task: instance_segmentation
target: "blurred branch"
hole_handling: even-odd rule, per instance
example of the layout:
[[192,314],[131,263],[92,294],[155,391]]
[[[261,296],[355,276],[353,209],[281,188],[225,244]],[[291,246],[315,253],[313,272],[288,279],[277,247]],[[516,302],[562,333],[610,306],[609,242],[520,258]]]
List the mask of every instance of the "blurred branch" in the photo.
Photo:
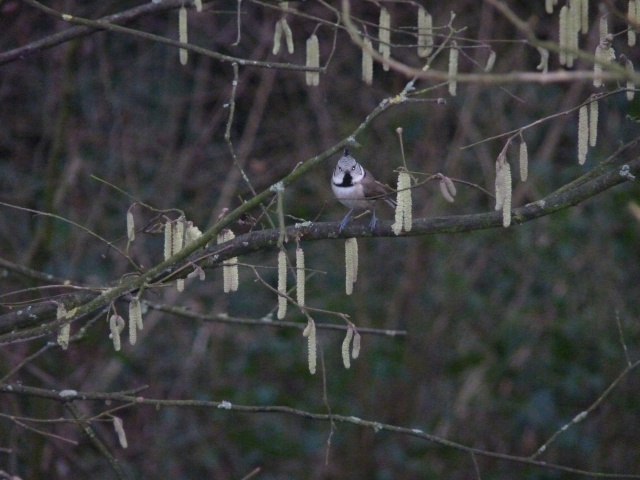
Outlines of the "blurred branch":
[[[350,16],[350,0],[342,0],[342,21],[354,43],[367,52],[378,62],[387,64],[394,70],[408,77],[441,81],[449,81],[454,80],[461,83],[471,83],[487,85],[494,84],[519,83],[561,83],[583,81],[592,81],[596,76],[592,69],[571,71],[561,70],[550,72],[469,73],[450,76],[447,72],[429,69],[425,70],[415,68],[391,58],[385,59],[375,50],[365,44]],[[640,84],[640,74],[628,71],[623,67],[612,62],[599,60],[593,55],[579,50],[570,50],[573,54],[592,63],[599,63],[607,70],[597,74],[597,77],[604,81],[617,80],[631,80]],[[496,0],[489,0],[491,4],[498,9],[521,30],[529,33],[529,42],[533,45],[552,51],[560,51],[559,45],[555,42],[538,40],[529,29],[527,24],[521,20],[503,4]]]
[[[313,67],[309,67],[302,65],[295,65],[287,63],[264,62],[233,57],[200,47],[166,38],[162,36],[149,33],[121,26],[114,23],[110,23],[107,18],[98,20],[91,20],[59,12],[44,5],[34,0],[22,0],[23,2],[48,14],[70,23],[84,26],[89,28],[89,31],[81,33],[79,35],[91,33],[93,31],[103,30],[113,32],[122,33],[143,39],[187,50],[225,62],[236,63],[240,65],[282,70],[321,71],[322,69]],[[174,8],[182,6],[183,2],[174,1],[169,4]],[[163,1],[161,4],[151,4],[155,7],[167,7]],[[153,13],[160,8],[152,9],[146,13]],[[0,55],[0,65],[2,65],[2,58]]]
[[[495,452],[467,446],[414,428],[407,428],[375,421],[364,420],[356,417],[325,413],[321,414],[285,406],[254,406],[233,404],[227,401],[191,400],[169,400],[138,397],[121,393],[61,391],[44,389],[17,384],[0,384],[0,393],[47,399],[62,403],[75,410],[74,416],[78,419],[83,420],[70,402],[77,401],[116,401],[150,406],[154,408],[166,407],[219,409],[245,413],[279,413],[319,421],[337,422],[372,429],[376,432],[385,431],[423,439],[456,450],[479,456],[548,469],[600,478],[630,478],[639,479],[640,475],[619,474],[589,471],[546,462],[531,458]],[[626,368],[605,394],[618,384],[620,380],[640,365],[640,361]],[[88,424],[86,432],[92,439],[97,438]],[[106,452],[110,461],[115,461],[115,466],[121,468],[107,450]]]
[[[31,6],[67,22],[77,24],[78,26],[6,52],[0,53],[0,66],[21,59],[76,38],[89,35],[97,31],[104,30],[121,33],[187,50],[225,62],[236,63],[240,65],[286,70],[311,71],[323,71],[325,68],[315,68],[286,63],[264,62],[233,57],[200,47],[180,42],[156,35],[124,27],[119,25],[143,16],[178,8],[184,4],[179,0],[166,0],[157,4],[151,3],[96,20],[85,19],[56,11],[34,0],[21,0]],[[454,79],[460,83],[498,84],[527,82],[540,83],[562,83],[580,81],[592,81],[595,75],[592,70],[583,70],[569,71],[562,70],[543,73],[533,72],[479,73],[457,74]],[[441,81],[452,80],[447,72],[413,67],[392,59],[384,60],[392,68],[408,77]],[[630,80],[640,83],[640,73],[631,73],[624,68],[610,62],[602,63],[608,70],[597,75],[603,80]],[[350,6],[348,0],[343,0],[343,22],[353,41],[362,48],[366,48],[358,32],[349,15]],[[557,52],[560,46],[553,42],[537,40],[533,43],[530,38],[532,44]],[[594,55],[576,50],[574,54],[592,63],[596,61]],[[494,1],[490,3],[504,13],[506,8],[499,2]],[[382,62],[382,57],[374,50],[369,51],[377,61]],[[518,19],[517,26],[524,22]]]
[[71,280],[38,271],[15,263],[7,260],[0,257],[0,267],[10,272],[16,273],[32,280],[34,280],[47,283],[47,284],[56,283],[62,286],[71,285]]
[[598,58],[593,54],[577,49],[565,47],[561,49],[558,43],[551,41],[544,41],[537,38],[529,23],[520,19],[514,11],[509,8],[505,3],[499,0],[486,0],[501,13],[520,31],[526,36],[529,43],[533,46],[557,53],[566,52],[591,64],[598,63],[608,70],[616,72],[620,74],[624,73],[624,67],[616,63]]
[[[89,35],[100,30],[86,26],[76,26],[20,47],[4,52],[0,52],[0,66],[14,61],[21,60],[33,55],[71,40]],[[125,23],[144,16],[180,7],[184,3],[180,0],[166,0],[158,4],[150,2],[135,8],[104,17],[99,20],[113,24]]]

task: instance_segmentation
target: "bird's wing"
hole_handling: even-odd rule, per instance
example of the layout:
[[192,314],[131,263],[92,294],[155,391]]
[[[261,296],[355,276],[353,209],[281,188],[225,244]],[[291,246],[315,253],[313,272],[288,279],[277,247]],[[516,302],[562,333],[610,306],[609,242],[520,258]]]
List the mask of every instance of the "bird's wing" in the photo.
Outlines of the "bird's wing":
[[376,199],[383,200],[394,208],[396,206],[396,202],[390,196],[393,192],[387,187],[373,178],[372,174],[369,171],[365,170],[365,178],[369,180],[361,182],[365,198],[371,198]]

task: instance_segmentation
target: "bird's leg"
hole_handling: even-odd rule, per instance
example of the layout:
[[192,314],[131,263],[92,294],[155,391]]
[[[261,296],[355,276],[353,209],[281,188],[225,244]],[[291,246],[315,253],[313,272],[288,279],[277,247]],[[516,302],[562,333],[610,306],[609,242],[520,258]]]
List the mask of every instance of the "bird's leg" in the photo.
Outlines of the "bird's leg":
[[339,231],[341,234],[343,230],[347,224],[350,220],[353,212],[353,209],[350,209],[350,210],[346,215],[341,222],[339,226]]
[[372,217],[369,226],[371,231],[374,231],[377,223],[377,217],[375,211],[375,205],[374,205],[371,211],[372,213]]

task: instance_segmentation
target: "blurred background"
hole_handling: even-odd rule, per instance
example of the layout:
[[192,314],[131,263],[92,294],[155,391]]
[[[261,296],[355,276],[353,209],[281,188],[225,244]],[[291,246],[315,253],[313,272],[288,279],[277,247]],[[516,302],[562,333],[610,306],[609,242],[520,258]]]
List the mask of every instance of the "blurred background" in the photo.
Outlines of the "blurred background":
[[[637,185],[627,183],[565,211],[518,226],[455,235],[359,239],[360,269],[353,296],[344,295],[344,241],[302,242],[308,268],[318,270],[307,284],[307,305],[347,313],[358,327],[407,330],[406,337],[363,335],[361,356],[345,371],[340,354],[342,333],[319,330],[318,339],[325,360],[328,401],[332,412],[421,430],[476,448],[519,456],[531,456],[552,434],[593,403],[627,366],[621,335],[633,362],[639,358],[640,223],[630,207],[640,201]],[[232,66],[191,52],[187,66],[180,65],[177,49],[122,34],[101,32],[78,38],[0,67],[0,202],[60,215],[126,247],[125,215],[133,200],[90,176],[95,175],[158,209],[179,208],[204,231],[225,208],[233,209],[252,194],[235,169],[224,138],[233,79]],[[337,2],[291,2],[288,18],[296,51],[272,54],[274,27],[283,12],[272,2],[242,2],[238,43],[237,1],[206,2],[203,13],[188,9],[189,42],[237,58],[304,65],[306,38],[317,32],[322,65],[329,61],[318,87],[307,87],[304,72],[240,66],[231,136],[237,156],[256,191],[263,191],[306,160],[348,136],[383,99],[398,94],[409,79],[376,64],[371,87],[361,81],[361,53],[342,28],[335,30]],[[122,450],[109,422],[93,425],[132,478],[241,478],[260,466],[259,478],[389,479],[476,478],[476,466],[469,454],[410,437],[339,424],[327,453],[329,424],[287,415],[136,406],[120,411],[130,446]],[[150,310],[138,343],[115,353],[103,315],[66,352],[52,347],[7,380],[43,388],[85,391],[116,391],[150,385],[141,395],[152,398],[213,400],[250,405],[283,405],[325,414],[322,375],[308,372],[305,340],[298,329],[252,327],[197,321]],[[434,82],[416,82],[417,89],[432,88],[424,97],[435,101],[396,106],[374,120],[351,153],[380,180],[393,186],[402,158],[395,128],[402,127],[409,169],[430,174],[439,172],[493,191],[496,159],[505,139],[472,144],[576,107],[596,91],[590,83],[481,85],[459,84],[456,98]],[[0,210],[0,255],[3,259],[80,283],[101,287],[132,271],[130,263],[102,242],[65,222],[2,206]],[[514,207],[539,199],[589,170],[639,134],[637,100],[629,103],[623,91],[600,100],[599,140],[583,167],[577,163],[577,111],[556,117],[524,131],[530,157],[528,182],[514,181]],[[23,478],[113,478],[113,470],[73,424],[38,425],[39,429],[79,442],[77,446],[24,429],[6,416],[55,419],[68,414],[58,403],[5,395],[0,406],[0,469]],[[640,471],[640,382],[635,370],[583,421],[564,432],[540,459],[581,469],[631,474]],[[437,45],[444,40],[453,10],[461,72],[481,72],[492,50],[497,54],[494,72],[535,71],[540,55],[488,2],[460,1],[423,3],[433,17]],[[223,294],[221,271],[207,271],[206,281],[189,280],[182,295],[170,288],[147,291],[146,300],[256,320],[273,312],[277,298],[241,267],[239,292]],[[339,221],[347,210],[332,197],[329,180],[337,155],[285,191],[287,221]],[[0,2],[0,51],[5,52],[70,27],[18,0]],[[434,181],[414,190],[414,218],[492,211],[495,200],[478,189],[459,185],[455,204],[446,203]],[[416,2],[382,2],[392,15],[392,57],[415,67],[423,66],[415,51]],[[626,10],[626,2],[591,2],[589,34],[580,37],[580,48],[592,53],[598,43],[598,17],[606,13],[616,50],[638,64],[638,48],[627,47],[624,23],[611,8]],[[481,478],[570,478],[559,472],[476,456]],[[558,41],[558,11],[547,15],[543,2],[506,1],[516,14],[532,26],[539,38]],[[96,18],[142,5],[132,1],[52,1],[47,6],[82,17]],[[140,16],[127,26],[177,40],[178,11],[173,9]],[[48,338],[0,347],[0,377],[52,340]],[[130,252],[145,269],[162,260],[162,236],[139,232]],[[359,28],[376,38],[379,4],[353,0],[352,14]],[[276,251],[241,257],[239,262],[261,266],[261,276],[275,286]],[[43,284],[7,271],[0,278],[2,295]],[[2,297],[2,304],[46,298],[57,290],[34,290]],[[155,213],[137,205],[133,211],[138,228],[154,221]],[[94,402],[77,405],[88,416],[109,408]],[[431,67],[447,71],[446,47]],[[303,315],[290,307],[286,320],[305,323]],[[315,321],[337,323],[337,317],[317,313]],[[378,217],[391,221],[394,212],[381,206]],[[510,147],[508,156],[517,172],[517,147]],[[559,68],[557,55],[551,55],[550,70]],[[128,306],[124,301],[115,305],[123,316]],[[254,229],[270,228],[262,217]],[[579,60],[575,69],[592,68]]]

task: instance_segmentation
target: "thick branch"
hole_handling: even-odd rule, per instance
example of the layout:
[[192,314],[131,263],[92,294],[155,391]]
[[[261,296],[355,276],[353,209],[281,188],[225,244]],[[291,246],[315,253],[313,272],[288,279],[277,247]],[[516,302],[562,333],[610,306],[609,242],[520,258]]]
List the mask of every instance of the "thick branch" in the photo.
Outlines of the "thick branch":
[[[157,282],[167,274],[169,267],[173,271],[194,262],[213,268],[218,266],[225,260],[259,251],[276,250],[279,232],[276,228],[248,233],[237,237],[232,241],[208,247],[204,252],[199,251],[187,258],[184,252],[180,252],[170,259],[153,268],[143,276],[125,280],[131,283],[108,290],[98,297],[91,298],[91,292],[75,293],[62,296],[57,300],[66,304],[69,300],[68,310],[81,301],[91,299],[79,308],[78,317],[104,307],[121,296],[140,286],[140,278],[144,278],[147,283]],[[600,175],[572,188],[557,192],[537,201],[512,210],[512,224],[521,224],[578,204],[610,188],[627,181],[627,177],[620,175],[620,167],[613,167]],[[0,317],[0,343],[16,341],[43,335],[57,330],[64,320],[55,320],[56,305],[51,302],[44,302],[33,306],[26,319],[23,313],[13,312]],[[502,212],[414,219],[411,231],[402,236],[432,235],[446,233],[458,233],[491,228],[502,228]],[[320,222],[287,226],[286,233],[289,238],[298,238],[303,241],[310,241],[356,237],[395,237],[390,222],[380,222],[375,232],[371,232],[366,223],[351,222],[340,234],[337,222]],[[631,175],[640,176],[640,157],[627,163]],[[266,198],[267,190],[247,203],[258,205],[257,199]],[[185,269],[182,277],[186,276],[189,270]],[[242,207],[237,210],[248,211]]]

